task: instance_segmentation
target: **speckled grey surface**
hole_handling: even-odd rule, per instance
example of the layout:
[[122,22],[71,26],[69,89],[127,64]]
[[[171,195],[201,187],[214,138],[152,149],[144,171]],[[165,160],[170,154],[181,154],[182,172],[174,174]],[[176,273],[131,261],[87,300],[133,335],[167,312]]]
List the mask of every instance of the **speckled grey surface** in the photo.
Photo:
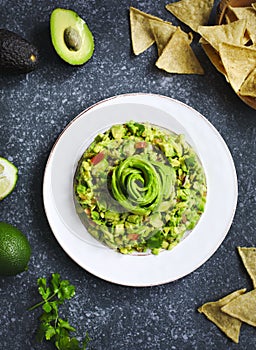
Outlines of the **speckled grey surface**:
[[[223,77],[213,67],[197,43],[194,48],[205,70],[205,76],[171,75],[157,69],[154,65],[157,55],[155,46],[136,58],[131,52],[128,10],[130,5],[157,16],[178,23],[164,8],[165,1],[90,0],[73,2],[66,0],[61,1],[37,0],[0,0],[0,22],[2,27],[15,31],[36,44],[40,52],[40,65],[37,70],[26,75],[14,76],[0,76],[0,154],[15,163],[19,169],[19,179],[15,191],[0,203],[0,220],[14,224],[26,234],[32,246],[32,255],[28,271],[17,276],[0,279],[0,349],[16,350],[53,349],[50,343],[39,344],[34,340],[40,311],[28,312],[27,308],[38,300],[36,281],[39,276],[49,277],[51,273],[58,272],[76,286],[76,296],[63,309],[63,313],[77,329],[77,336],[82,338],[87,330],[92,339],[89,349],[102,350],[153,350],[256,349],[256,329],[244,324],[241,330],[240,342],[237,346],[224,336],[216,327],[197,311],[197,307],[208,300],[215,300],[239,288],[251,289],[252,285],[237,254],[236,247],[256,245],[256,217],[255,213],[256,199],[256,111],[251,109],[238,99]],[[136,288],[114,285],[91,275],[71,260],[58,244],[47,222],[42,202],[42,183],[45,165],[52,146],[61,131],[76,115],[89,106],[107,97],[128,92],[149,92],[169,96],[186,103],[200,112],[216,127],[226,142],[233,156],[237,171],[239,190],[238,204],[234,220],[228,235],[218,250],[205,264],[189,275],[177,281],[164,285],[145,288]],[[49,15],[56,6],[74,9],[86,20],[95,37],[95,52],[93,57],[84,67],[74,68],[64,63],[55,53],[50,41],[49,30]],[[211,235],[211,227],[205,234]]]

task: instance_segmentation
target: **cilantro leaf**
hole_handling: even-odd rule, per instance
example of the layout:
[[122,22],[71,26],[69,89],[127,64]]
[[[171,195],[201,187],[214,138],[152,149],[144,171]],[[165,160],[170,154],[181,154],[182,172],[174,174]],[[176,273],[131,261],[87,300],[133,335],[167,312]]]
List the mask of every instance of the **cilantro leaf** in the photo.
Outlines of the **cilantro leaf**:
[[45,336],[46,340],[50,340],[54,335],[55,337],[56,332],[55,328],[53,326],[49,325],[45,332]]
[[45,302],[47,303],[44,303],[42,307],[43,309],[46,313],[50,313],[52,309],[51,304],[49,302]]
[[53,273],[52,276],[51,283],[50,281],[52,288],[53,292],[56,293],[58,292],[60,284],[60,275],[56,273]]

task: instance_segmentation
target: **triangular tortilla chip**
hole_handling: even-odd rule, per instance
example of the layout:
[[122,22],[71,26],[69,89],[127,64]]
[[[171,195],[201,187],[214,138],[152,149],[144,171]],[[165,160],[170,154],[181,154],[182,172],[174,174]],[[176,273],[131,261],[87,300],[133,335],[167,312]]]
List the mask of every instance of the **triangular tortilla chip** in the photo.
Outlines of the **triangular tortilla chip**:
[[133,7],[130,7],[130,22],[131,36],[133,51],[136,56],[143,52],[151,46],[155,41],[155,39],[151,29],[150,21],[157,21],[164,22],[159,18],[143,12]]
[[158,53],[159,57],[164,48],[174,33],[176,31],[177,27],[168,22],[150,21],[152,33],[153,33],[156,44],[157,44]]
[[256,11],[251,7],[233,7],[229,6],[230,10],[231,9],[238,19],[245,19],[247,23],[246,25],[247,29],[248,32],[253,43],[256,43]]
[[219,51],[222,62],[227,74],[228,79],[235,92],[237,93],[245,79],[255,66],[256,58],[256,48],[227,44],[229,43],[222,43],[219,47]]
[[213,48],[217,51],[219,51],[219,47],[220,43],[226,42],[230,44],[239,45],[243,45],[243,40],[246,28],[246,21],[243,19],[227,24],[211,26],[199,26],[198,29],[199,34],[208,42],[210,43]]
[[211,12],[214,4],[214,0],[180,0],[180,1],[172,3],[166,5],[166,9],[179,19],[181,21],[187,25],[196,32],[199,25],[205,25],[208,23]]
[[[256,288],[256,248],[254,247],[238,247],[238,251],[244,265],[248,273],[251,278],[253,283],[253,287]],[[254,76],[253,74],[254,86],[254,96],[256,96],[256,69],[253,70]],[[241,91],[243,87],[247,80],[248,79],[246,79],[240,90],[241,95]],[[248,92],[245,96],[249,96]],[[252,75],[250,74],[249,78]]]
[[219,55],[217,51],[208,43],[205,41],[206,42],[201,42],[201,45],[206,54],[210,60],[211,62],[219,72],[223,74],[226,78],[227,80],[226,73],[226,72]]
[[243,322],[247,323],[252,326],[256,327],[256,289],[253,290],[242,295],[231,301],[220,309],[224,312],[228,315],[234,317]]
[[166,71],[170,73],[189,74],[204,74],[204,71],[190,46],[190,40],[186,34],[179,27],[176,31],[172,36],[168,43],[164,49],[161,55],[156,62],[157,67]]
[[246,291],[246,289],[242,289],[234,292],[215,302],[209,302],[199,307],[198,311],[203,314],[211,321],[223,332],[231,339],[235,342],[238,343],[239,340],[240,330],[242,322],[237,319],[230,316],[221,311],[221,308],[233,300],[235,300]]
[[[256,69],[254,69],[245,80],[241,87],[240,86],[239,94],[242,96],[249,96],[255,98],[256,98]],[[256,271],[255,274],[255,281],[254,286],[256,289]]]

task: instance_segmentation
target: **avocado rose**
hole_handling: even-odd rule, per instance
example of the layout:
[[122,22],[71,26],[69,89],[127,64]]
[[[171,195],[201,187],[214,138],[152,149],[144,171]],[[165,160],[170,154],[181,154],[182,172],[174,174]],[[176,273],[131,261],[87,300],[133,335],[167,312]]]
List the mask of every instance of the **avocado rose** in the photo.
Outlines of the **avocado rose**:
[[174,179],[174,174],[171,168],[159,162],[151,161],[145,159],[140,155],[134,155],[122,161],[119,165],[114,168],[112,175],[112,192],[116,200],[125,208],[132,213],[140,215],[149,215],[154,209],[156,210],[159,206],[167,192],[167,197],[172,187],[171,183]]

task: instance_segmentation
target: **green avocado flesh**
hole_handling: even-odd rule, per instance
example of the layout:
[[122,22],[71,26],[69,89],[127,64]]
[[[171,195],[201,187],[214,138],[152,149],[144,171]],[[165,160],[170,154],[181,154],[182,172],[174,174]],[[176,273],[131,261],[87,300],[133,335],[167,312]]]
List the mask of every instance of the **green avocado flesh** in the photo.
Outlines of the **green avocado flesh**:
[[63,60],[72,65],[82,65],[88,61],[92,57],[94,49],[94,41],[93,36],[87,25],[82,18],[79,17],[77,13],[71,10],[56,8],[52,13],[50,19],[50,28],[52,43],[57,53]]
[[124,124],[114,125],[107,131],[99,134],[85,151],[78,163],[74,179],[74,196],[77,213],[88,231],[93,237],[109,247],[125,254],[137,252],[158,254],[162,250],[171,250],[183,237],[186,232],[193,229],[204,211],[207,191],[206,178],[200,161],[192,147],[186,142],[184,137],[148,123],[139,123],[131,121]]

